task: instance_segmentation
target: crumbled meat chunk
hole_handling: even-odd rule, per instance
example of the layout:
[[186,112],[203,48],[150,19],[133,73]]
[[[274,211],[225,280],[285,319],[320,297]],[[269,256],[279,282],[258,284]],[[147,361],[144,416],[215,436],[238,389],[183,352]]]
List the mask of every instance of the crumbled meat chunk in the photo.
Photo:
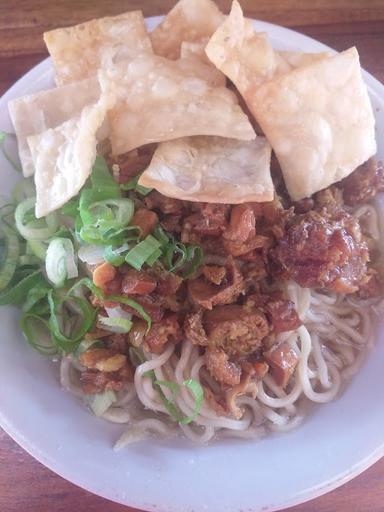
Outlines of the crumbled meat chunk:
[[128,334],[128,341],[131,345],[135,347],[139,347],[143,342],[146,334],[147,328],[147,324],[144,320],[138,319],[134,319],[130,330]]
[[187,315],[185,319],[183,327],[185,336],[190,342],[196,345],[207,346],[208,344],[208,339],[202,323],[202,312],[201,310],[196,313],[192,313]]
[[207,386],[203,386],[204,390],[204,397],[205,399],[208,403],[211,409],[215,411],[218,416],[227,416],[228,414],[228,409],[226,405],[225,400],[221,397],[219,397],[213,393],[213,391]]
[[123,294],[130,295],[145,295],[149,294],[154,291],[157,285],[156,280],[152,277],[145,271],[140,271],[133,269],[129,269],[124,275],[122,281],[121,289]]
[[180,233],[181,231],[181,215],[171,215],[173,214],[164,216],[160,223],[164,230],[171,233]]
[[384,191],[384,168],[382,162],[377,162],[372,158],[360,166],[351,174],[341,182],[344,200],[346,204],[353,206],[367,202],[373,198],[378,192]]
[[171,314],[162,319],[160,322],[152,324],[151,329],[144,339],[144,345],[147,351],[159,354],[164,350],[165,346],[168,342],[177,343],[182,340],[182,332],[175,314]]
[[204,328],[208,338],[208,346],[213,347],[222,348],[229,356],[243,356],[254,352],[261,346],[263,338],[269,333],[269,326],[264,314],[260,311],[256,309],[252,311],[248,310],[242,306],[236,305],[228,305],[224,306],[217,306],[213,310],[205,312],[203,319]]
[[232,207],[229,227],[223,234],[223,238],[227,240],[241,242],[239,243],[246,242],[248,239],[256,234],[255,227],[255,215],[251,206],[247,204],[240,204]]
[[298,328],[301,324],[301,322],[294,305],[291,301],[282,299],[268,302],[265,307],[266,315],[272,326],[273,330],[276,334],[281,332],[290,331]]
[[[157,297],[154,297],[152,293],[151,295],[135,296],[135,302],[142,306],[144,310],[149,316],[153,322],[159,322],[163,318],[164,314],[164,309],[162,305],[159,301]],[[136,309],[123,305],[123,309],[131,313],[136,316],[140,317],[139,313]]]
[[191,301],[197,305],[207,309],[212,309],[213,306],[219,304],[229,304],[235,301],[244,288],[244,281],[241,273],[234,262],[233,258],[229,257],[226,264],[226,276],[221,285],[217,286],[207,282],[203,277],[201,277],[188,281],[188,291]]
[[118,354],[112,350],[103,348],[95,349],[90,348],[79,356],[79,361],[86,369],[80,373],[80,379],[84,392],[88,394],[99,393],[108,390],[120,390],[125,383],[133,380],[133,370],[125,354]]
[[299,358],[295,351],[290,347],[288,343],[284,343],[280,345],[275,346],[266,352],[264,352],[264,356],[270,367],[271,374],[277,385],[283,388],[287,386],[290,378],[293,374],[299,360]]
[[221,284],[223,280],[226,275],[226,271],[225,267],[214,265],[204,265],[202,269],[203,274],[206,279],[214,284],[219,285]]
[[231,240],[224,240],[223,243],[225,249],[227,253],[235,257],[243,256],[253,252],[258,249],[263,249],[268,247],[271,241],[270,238],[263,235],[256,235],[251,237],[244,242],[235,241]]
[[151,160],[154,148],[144,147],[139,150],[134,150],[119,156],[113,160],[109,162],[111,167],[117,165],[119,170],[118,176],[119,178],[119,183],[124,184],[131,180],[132,178],[136,176],[148,166]]
[[314,196],[314,200],[316,209],[321,210],[324,208],[330,212],[334,213],[338,211],[342,208],[344,204],[343,199],[343,193],[341,189],[334,185],[329,187],[318,192]]
[[353,293],[358,289],[358,285],[366,272],[366,264],[369,258],[367,246],[362,238],[358,221],[347,213],[343,212],[334,217],[324,211],[321,213],[312,211],[301,216],[297,216],[296,220],[288,229],[284,237],[279,241],[277,246],[272,252],[272,257],[285,273],[303,287],[320,287],[330,289],[342,293]]
[[234,386],[240,383],[241,373],[241,368],[236,363],[229,361],[229,357],[222,349],[212,348],[208,348],[205,353],[205,364],[208,371],[214,379],[220,383],[231,386]]
[[178,291],[183,281],[181,277],[174,273],[166,271],[160,267],[152,268],[151,274],[156,279],[157,283],[156,293],[162,296],[174,296]]
[[370,268],[367,273],[359,284],[358,296],[363,299],[375,298],[379,297],[383,294],[384,284],[383,280],[378,272],[374,269]]
[[127,362],[121,369],[115,372],[106,372],[90,369],[85,371],[80,374],[80,379],[82,388],[85,394],[95,394],[110,390],[119,391],[123,388],[126,383],[133,381],[134,372],[132,366]]
[[138,208],[135,212],[133,217],[130,223],[133,226],[138,226],[140,230],[140,237],[143,238],[150,234],[158,223],[158,217],[156,213],[151,210],[144,208]]
[[183,202],[179,200],[165,196],[161,194],[154,189],[151,193],[146,196],[144,201],[147,207],[151,210],[155,209],[165,215],[172,214],[180,215],[183,210]]
[[181,237],[183,243],[200,243],[201,237],[208,236],[220,236],[227,227],[227,220],[226,218],[229,207],[229,205],[204,203],[199,205],[200,211],[197,212],[190,215],[184,219],[182,230]]

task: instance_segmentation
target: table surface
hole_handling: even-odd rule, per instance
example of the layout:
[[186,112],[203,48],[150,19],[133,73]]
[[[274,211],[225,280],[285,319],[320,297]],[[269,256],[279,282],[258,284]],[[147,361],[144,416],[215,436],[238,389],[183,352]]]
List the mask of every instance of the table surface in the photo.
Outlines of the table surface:
[[[384,83],[384,0],[240,0],[247,16],[291,27],[315,38],[340,51],[354,45],[359,49],[362,66]],[[70,25],[96,17],[117,14],[126,10],[142,9],[145,16],[164,14],[174,4],[174,0],[70,0],[0,0],[0,95],[4,92],[22,75],[47,55],[41,35],[45,31],[60,26]],[[4,432],[0,431],[0,511],[5,512],[58,512],[72,510],[79,512],[103,512],[134,511],[126,507],[112,503],[89,493],[60,478],[33,459],[12,441]],[[357,478],[338,489],[306,504],[291,508],[290,512],[384,512],[384,459]],[[218,0],[220,7],[228,13],[230,0]]]

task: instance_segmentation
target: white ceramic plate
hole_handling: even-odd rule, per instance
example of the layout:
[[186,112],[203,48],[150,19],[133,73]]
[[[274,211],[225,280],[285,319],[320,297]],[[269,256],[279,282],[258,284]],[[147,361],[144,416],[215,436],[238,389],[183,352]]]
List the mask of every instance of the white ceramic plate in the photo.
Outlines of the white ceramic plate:
[[[76,399],[61,390],[58,381],[58,368],[29,348],[23,340],[17,324],[18,313],[12,308],[0,308],[1,339],[0,344],[0,424],[22,447],[43,464],[66,479],[92,492],[118,502],[145,510],[175,512],[240,512],[272,511],[306,501],[341,485],[367,468],[384,454],[384,387],[382,383],[384,352],[383,328],[375,348],[344,394],[335,402],[319,406],[300,428],[291,433],[270,437],[258,442],[234,441],[221,441],[206,447],[196,447],[183,440],[161,442],[154,440],[144,442],[115,454],[111,447],[123,428],[92,417]],[[0,129],[12,130],[7,111],[8,99],[51,87],[53,83],[50,60],[45,60],[20,79],[0,100]],[[327,49],[324,45],[298,33],[267,23],[255,22],[256,29],[268,32],[274,46],[283,49],[318,52]],[[369,74],[364,73],[376,114],[380,157],[384,158],[384,87]],[[1,164],[1,194],[9,194],[16,177],[3,158]],[[149,28],[154,28],[160,18],[148,19]]]

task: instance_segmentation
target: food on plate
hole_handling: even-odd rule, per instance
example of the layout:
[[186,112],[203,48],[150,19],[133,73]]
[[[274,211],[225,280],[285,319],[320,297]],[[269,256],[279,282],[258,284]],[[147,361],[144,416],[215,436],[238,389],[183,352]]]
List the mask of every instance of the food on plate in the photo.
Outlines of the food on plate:
[[9,112],[17,136],[19,157],[21,162],[24,176],[28,177],[34,174],[35,169],[27,140],[29,136],[36,135],[50,128],[54,128],[77,115],[79,115],[85,106],[93,104],[97,102],[100,96],[100,88],[96,76],[85,80],[64,86],[42,91],[37,93],[13,100],[9,102]]
[[[375,316],[384,310],[383,244],[384,167],[373,155],[376,149],[373,115],[355,48],[337,55],[275,51],[265,34],[257,33],[235,0],[226,20],[211,1],[180,0],[151,36],[156,55],[151,51],[140,11],[51,32],[48,41],[60,83],[73,83],[13,101],[10,106],[25,175],[0,211],[0,305],[13,304],[21,308],[20,326],[28,343],[40,353],[60,360],[60,380],[63,388],[81,399],[96,416],[127,426],[116,445],[117,449],[153,434],[165,437],[182,433],[194,442],[206,443],[218,435],[256,439],[271,432],[285,432],[301,424],[313,404],[334,400],[357,370],[373,342]],[[246,100],[250,111],[244,112],[238,98]],[[263,133],[256,135],[251,123],[259,124]],[[79,45],[87,46],[80,58]]]
[[255,201],[273,201],[274,189],[270,173],[271,148],[265,137],[258,137],[252,141],[241,141],[219,137],[188,137],[171,141],[160,143],[154,153],[151,162],[142,174],[139,180],[139,185],[155,189],[167,196],[192,201],[214,201],[218,203],[241,203]]
[[132,11],[113,17],[107,17],[93,20],[75,26],[56,29],[44,33],[44,40],[52,59],[56,74],[56,85],[61,85],[82,80],[96,74],[99,68],[109,67],[122,60],[131,60],[143,53],[152,53],[152,46],[145,25],[144,19],[141,11]]
[[180,0],[153,31],[150,36],[154,52],[158,55],[174,60],[179,58],[181,49],[183,42],[195,42],[212,35],[224,19],[224,15],[212,0]]
[[280,54],[280,58],[288,65],[298,67],[289,71],[284,64],[279,63],[266,35],[255,32],[250,21],[244,18],[239,3],[234,0],[230,15],[213,35],[206,48],[207,55],[215,65],[235,83],[259,125],[271,144],[279,161],[288,191],[293,199],[300,200],[342,179],[376,153],[375,122],[366,86],[363,80],[357,50],[352,48],[334,56],[302,57],[292,54]]
[[210,67],[202,63],[188,60],[171,61],[162,57],[147,55],[128,63],[122,62],[111,68],[100,71],[101,86],[106,93],[116,98],[115,106],[107,113],[111,132],[110,136],[113,154],[119,155],[146,144],[195,135],[214,135],[243,140],[251,140],[255,138],[255,133],[247,117],[241,109],[234,94],[224,86],[218,86],[210,81],[211,76],[216,83],[217,74],[212,72]]

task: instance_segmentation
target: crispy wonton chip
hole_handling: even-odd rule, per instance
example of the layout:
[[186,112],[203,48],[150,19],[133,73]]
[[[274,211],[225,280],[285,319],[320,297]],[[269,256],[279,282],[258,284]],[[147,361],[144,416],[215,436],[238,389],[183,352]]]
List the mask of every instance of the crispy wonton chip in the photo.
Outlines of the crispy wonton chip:
[[95,74],[100,67],[108,67],[119,61],[127,59],[132,60],[142,53],[152,53],[151,43],[145,25],[143,16],[141,11],[132,11],[113,17],[107,17],[93,20],[71,27],[57,29],[44,33],[44,39],[56,70],[56,83],[60,85],[84,79]]
[[69,120],[53,129],[49,129],[38,135],[31,136],[27,138],[35,166],[36,204],[36,217],[40,218],[59,208],[78,193],[90,174],[96,157],[96,133],[101,126],[105,118],[107,110],[111,106],[109,98],[102,96],[96,104],[85,107],[79,116]]
[[200,40],[195,42],[183,41],[181,45],[181,60],[189,60],[193,62],[200,62],[210,67],[212,75],[216,77],[216,86],[226,86],[226,78],[224,74],[218,69],[214,66],[208,58],[205,52],[205,47],[210,38],[204,38]]
[[297,67],[305,66],[329,56],[328,52],[317,53],[285,52],[274,51],[265,33],[259,33],[255,31],[251,20],[244,18],[242,10],[238,1],[234,0],[232,6],[231,13],[213,35],[207,45],[205,51],[208,57],[212,62],[219,69],[234,83],[246,100],[263,83]]
[[163,141],[193,135],[213,135],[244,140],[251,140],[255,138],[255,133],[248,119],[237,103],[235,95],[224,87],[215,87],[206,80],[213,69],[199,62],[193,63],[188,60],[171,61],[158,56],[144,56],[130,63],[120,63],[112,69],[101,70],[99,75],[102,88],[117,99],[115,107],[110,111],[108,116],[111,132],[111,141],[113,154],[118,155],[149,143]]
[[212,0],[179,0],[179,1],[150,35],[154,52],[158,55],[172,59],[176,59],[180,57],[180,49],[183,41],[197,41],[205,37],[210,37],[224,20],[224,16]]
[[189,137],[161,143],[156,150],[149,166],[140,177],[139,183],[144,186],[157,189],[161,193],[167,196],[185,200],[194,201],[230,203],[256,202],[271,201],[275,192],[270,173],[270,167],[271,147],[264,137],[258,137],[254,140],[245,142],[217,137]]
[[320,60],[311,65],[300,68],[262,85],[248,103],[257,120],[271,144],[280,162],[286,185],[292,199],[298,200],[308,196],[344,178],[376,152],[374,118],[366,86],[362,78],[358,53],[354,47],[333,57]]
[[34,174],[34,167],[30,150],[27,141],[27,137],[41,133],[49,128],[53,128],[74,117],[79,115],[85,106],[93,104],[97,102],[100,96],[100,87],[97,78],[93,77],[76,83],[26,96],[10,101],[8,105],[10,116],[14,126],[17,137],[19,154],[24,176],[30,176]]

